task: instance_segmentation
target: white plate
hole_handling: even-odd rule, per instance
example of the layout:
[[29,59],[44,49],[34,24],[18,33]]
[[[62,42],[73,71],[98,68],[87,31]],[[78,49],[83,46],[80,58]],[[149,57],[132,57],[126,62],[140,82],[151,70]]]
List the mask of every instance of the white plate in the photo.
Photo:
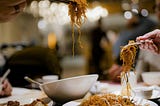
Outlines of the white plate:
[[[62,106],[79,106],[80,104],[80,102],[72,101],[66,103]],[[149,104],[149,106],[159,106],[153,102],[148,100],[144,100],[144,102],[140,105],[144,106],[145,104]]]
[[[151,101],[144,99],[136,98],[135,100],[137,101],[139,105],[143,106],[147,105],[146,104],[150,106],[159,106],[157,104]],[[72,101],[68,102],[62,105],[65,106],[78,106],[82,103],[80,102],[75,101]],[[139,104],[139,103],[140,103],[141,104]]]
[[79,106],[80,104],[80,102],[73,101],[69,101],[71,102],[68,102],[62,105],[65,106]]
[[14,87],[12,92],[12,96],[1,98],[0,99],[0,104],[5,103],[7,103],[9,101],[19,101],[21,105],[28,104],[32,102],[34,100],[39,99],[37,98],[42,98],[44,96],[43,92],[42,92],[39,90],[34,90],[23,88],[18,88]]

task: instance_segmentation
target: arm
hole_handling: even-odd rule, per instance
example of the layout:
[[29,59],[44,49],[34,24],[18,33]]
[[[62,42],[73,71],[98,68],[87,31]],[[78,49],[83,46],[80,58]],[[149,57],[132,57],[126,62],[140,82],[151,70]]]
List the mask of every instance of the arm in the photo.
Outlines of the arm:
[[0,0],[0,22],[4,22],[8,21],[13,18],[17,16],[20,12],[22,12],[24,8],[26,5],[26,0]]

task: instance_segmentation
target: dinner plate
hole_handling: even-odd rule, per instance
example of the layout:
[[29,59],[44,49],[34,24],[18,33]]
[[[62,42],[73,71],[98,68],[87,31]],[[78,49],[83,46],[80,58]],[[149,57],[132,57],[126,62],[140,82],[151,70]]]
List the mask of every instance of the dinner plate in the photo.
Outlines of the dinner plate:
[[9,101],[19,101],[21,105],[28,104],[32,102],[33,102],[33,100],[39,99],[45,97],[44,93],[42,91],[38,90],[29,89],[23,88],[13,87],[12,95],[8,97],[0,98],[0,104],[3,104],[4,102],[4,104],[8,102]]
[[[137,103],[142,106],[148,105],[151,106],[159,106],[157,104],[151,101],[145,99],[135,98],[136,101],[141,103]],[[62,105],[65,106],[78,106],[82,103],[80,102],[75,101],[72,101],[68,102]]]

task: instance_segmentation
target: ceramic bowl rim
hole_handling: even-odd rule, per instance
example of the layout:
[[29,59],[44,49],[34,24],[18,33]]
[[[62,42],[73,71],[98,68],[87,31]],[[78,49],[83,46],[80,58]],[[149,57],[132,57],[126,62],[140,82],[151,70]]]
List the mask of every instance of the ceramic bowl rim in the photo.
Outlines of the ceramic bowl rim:
[[98,78],[98,74],[91,74],[87,75],[83,75],[72,77],[62,79],[58,80],[54,80],[49,82],[44,82],[46,83],[41,84],[41,86],[48,84],[61,82],[73,79],[76,79],[88,77],[96,77],[97,80]]

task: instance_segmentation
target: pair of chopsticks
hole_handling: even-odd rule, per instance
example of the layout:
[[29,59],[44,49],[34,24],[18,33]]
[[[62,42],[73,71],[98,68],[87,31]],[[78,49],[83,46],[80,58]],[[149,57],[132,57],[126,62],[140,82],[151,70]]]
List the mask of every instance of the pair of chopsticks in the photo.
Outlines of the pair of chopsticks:
[[123,47],[125,47],[137,45],[140,45],[146,42],[136,42],[134,43],[128,44]]
[[128,44],[128,46],[137,45],[143,44],[140,42],[136,42],[134,43]]
[[3,75],[0,80],[0,83],[1,85],[6,78],[10,72],[10,69],[8,69]]

